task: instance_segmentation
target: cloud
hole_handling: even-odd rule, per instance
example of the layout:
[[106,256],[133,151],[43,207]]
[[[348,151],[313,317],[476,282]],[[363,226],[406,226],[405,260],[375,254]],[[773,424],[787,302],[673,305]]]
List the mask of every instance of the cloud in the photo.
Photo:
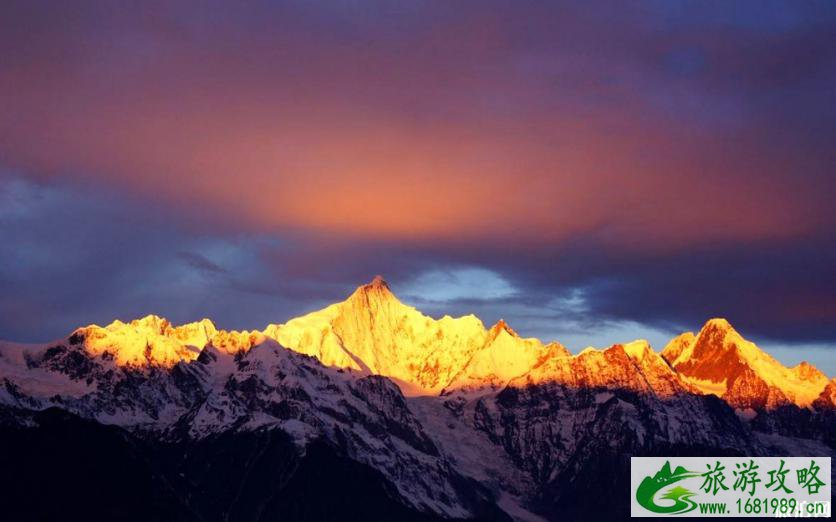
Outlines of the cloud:
[[212,274],[216,274],[227,273],[227,270],[198,253],[192,252],[184,251],[176,253],[186,263],[190,266],[199,270]]
[[[646,13],[622,6],[586,10],[532,5],[479,10],[435,4],[403,7],[358,4],[356,8],[286,4],[199,9],[181,1],[136,12],[130,6],[100,12],[94,5],[64,13],[62,5],[48,11],[12,2],[3,8],[9,24],[0,43],[11,66],[3,69],[0,95],[0,152],[7,163],[44,176],[83,176],[204,213],[266,233],[307,230],[383,240],[480,239],[498,237],[533,243],[599,231],[611,240],[656,248],[712,240],[790,237],[812,231],[834,192],[817,181],[830,141],[792,139],[813,122],[832,135],[828,84],[833,58],[827,38],[833,17],[816,18],[782,3],[793,23],[779,25],[768,12],[763,23],[737,28],[739,16],[703,16],[703,25],[686,24],[681,13],[657,6]],[[669,63],[683,63],[682,48],[701,58],[701,65],[685,76]],[[783,78],[796,78],[789,95]],[[15,30],[23,19],[33,31]]]
[[609,3],[586,6],[517,2],[338,3],[286,2],[196,5],[180,0],[116,6],[10,1],[0,5],[0,167],[9,169],[0,182],[0,313],[0,337],[26,339],[61,334],[79,324],[155,312],[179,321],[211,316],[227,327],[259,328],[339,299],[380,272],[407,298],[435,313],[479,313],[489,322],[504,316],[529,335],[581,337],[585,332],[694,329],[709,316],[724,315],[748,334],[788,344],[836,342],[834,265],[836,108],[832,86],[836,80],[836,10],[824,3]]
[[453,267],[446,269],[436,269],[419,274],[406,285],[401,286],[403,295],[433,302],[446,302],[458,300],[472,300],[489,301],[509,298],[516,294],[516,290],[497,273],[477,267]]
[[165,315],[178,323],[209,316],[227,327],[261,328],[269,322],[282,320],[290,310],[295,310],[265,276],[268,271],[253,253],[264,241],[258,237],[239,234],[210,235],[192,228],[189,220],[117,192],[65,183],[34,183],[18,175],[0,172],[0,204],[2,208],[0,238],[0,339],[44,341],[64,335],[76,327],[92,323],[107,323],[116,318],[129,319],[152,313]]

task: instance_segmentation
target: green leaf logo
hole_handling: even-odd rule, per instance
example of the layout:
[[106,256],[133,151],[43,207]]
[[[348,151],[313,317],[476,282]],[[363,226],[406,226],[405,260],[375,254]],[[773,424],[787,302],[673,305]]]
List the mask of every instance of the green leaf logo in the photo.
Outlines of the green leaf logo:
[[672,472],[670,464],[667,460],[660,470],[652,477],[648,476],[643,479],[636,492],[636,498],[639,504],[646,509],[655,513],[674,514],[680,514],[688,512],[696,508],[697,504],[691,499],[695,493],[679,485],[672,488],[661,496],[660,500],[673,501],[673,504],[659,505],[655,503],[655,496],[663,489],[683,479],[701,475],[679,466]]

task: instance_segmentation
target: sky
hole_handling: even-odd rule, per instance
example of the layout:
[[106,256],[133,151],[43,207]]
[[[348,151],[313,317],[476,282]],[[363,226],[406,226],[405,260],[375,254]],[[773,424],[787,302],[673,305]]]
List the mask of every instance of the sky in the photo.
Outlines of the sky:
[[381,273],[401,299],[432,315],[475,313],[489,324],[503,316],[520,334],[561,341],[574,350],[646,337],[659,349],[673,336],[719,315],[789,365],[806,358],[834,376],[836,362],[836,5],[811,1],[478,2],[276,1],[232,2],[59,2],[6,0],[0,4],[0,338],[35,342],[60,337],[78,326],[157,313],[179,323],[209,316],[223,328],[261,328],[345,298],[354,288]]

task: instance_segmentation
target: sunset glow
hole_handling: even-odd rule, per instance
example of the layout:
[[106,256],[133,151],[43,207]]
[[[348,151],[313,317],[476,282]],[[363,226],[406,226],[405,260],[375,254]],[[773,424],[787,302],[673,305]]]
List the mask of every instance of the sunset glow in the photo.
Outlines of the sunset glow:
[[[161,313],[183,323],[210,316],[228,328],[256,328],[333,301],[377,272],[406,286],[436,271],[484,270],[517,289],[512,300],[524,333],[555,340],[607,325],[630,335],[638,324],[672,334],[720,314],[756,332],[761,342],[790,351],[794,345],[831,346],[836,336],[833,300],[834,214],[833,12],[818,5],[765,12],[683,5],[573,7],[540,5],[365,5],[316,6],[299,3],[201,8],[180,1],[129,7],[55,5],[44,11],[35,2],[5,2],[0,16],[0,190],[5,297],[0,306],[0,335],[40,341],[82,324]],[[509,311],[504,304],[443,299],[429,305],[430,314],[479,312],[492,322]],[[584,321],[565,308],[551,308],[537,321],[525,309],[563,300],[567,295],[584,296]],[[129,286],[130,298],[105,298]],[[64,215],[59,224],[44,222],[46,215]],[[39,325],[50,317],[48,335]],[[209,298],[222,292],[228,303]]]
[[109,1],[1,0],[0,5],[0,521],[177,522],[621,522],[647,516],[723,518],[831,516],[836,423],[836,5],[833,0],[616,0],[580,1],[480,0],[175,0]]

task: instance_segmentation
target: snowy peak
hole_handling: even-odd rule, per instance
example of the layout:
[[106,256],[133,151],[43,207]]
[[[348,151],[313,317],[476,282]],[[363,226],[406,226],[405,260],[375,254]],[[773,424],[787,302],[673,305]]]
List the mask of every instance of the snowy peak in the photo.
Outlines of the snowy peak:
[[[427,514],[455,520],[483,515],[493,503],[518,520],[542,520],[527,509],[539,509],[545,496],[600,489],[583,469],[611,471],[627,455],[662,453],[671,450],[749,454],[824,454],[829,448],[836,384],[806,362],[788,370],[745,339],[724,320],[711,320],[697,333],[680,334],[659,355],[644,339],[572,355],[561,345],[521,337],[502,319],[488,329],[476,316],[431,318],[400,302],[382,279],[374,279],[343,301],[260,332],[223,331],[207,319],[178,326],[159,316],[78,329],[64,342],[28,346],[0,343],[0,414],[22,428],[45,409],[59,408],[101,424],[121,426],[136,436],[178,445],[178,461],[195,460],[187,467],[163,466],[173,474],[156,476],[167,486],[194,483],[182,491],[184,506],[197,506],[195,499],[208,498],[207,519],[219,512],[212,493],[229,487],[223,480],[263,469],[278,471],[241,484],[289,482],[298,460],[285,461],[285,438],[303,458],[318,440],[338,451],[337,471],[341,480],[346,458],[375,470],[374,481],[386,480],[383,495]],[[814,412],[768,412],[747,426],[719,401],[697,395],[712,387],[738,409],[809,399]],[[220,489],[204,481],[206,456],[220,455],[236,466],[214,468]],[[259,507],[268,505],[282,492],[272,486],[265,496],[252,497]],[[345,494],[338,482],[328,482],[326,489]],[[330,460],[318,460],[316,470],[331,469]],[[439,395],[443,396],[404,398],[407,394]],[[132,454],[147,444],[128,445]],[[658,476],[672,473],[667,464]]]
[[783,404],[793,404],[803,407],[810,406],[826,387],[828,379],[824,374],[807,363],[801,364],[792,369],[787,368],[749,341],[745,339],[724,319],[712,319],[707,322],[696,336],[692,334],[684,334],[671,341],[662,354],[672,367],[688,382],[703,392],[718,395],[737,408],[772,409]]
[[558,342],[551,342],[545,345],[545,350],[549,358],[554,357],[567,357],[572,356],[570,352],[565,346]]
[[597,390],[610,389],[625,389],[660,397],[669,397],[689,391],[688,386],[684,384],[668,365],[650,346],[646,341],[640,340],[629,343],[613,345],[605,349],[588,348],[576,355],[557,355],[544,359],[529,372],[511,381],[509,387],[524,388],[534,385],[553,385],[572,390],[587,389]]
[[[686,349],[689,349],[694,344],[695,336],[693,332],[685,332],[672,339],[662,351],[661,356],[671,364],[673,364],[679,360],[680,356],[682,356]],[[683,357],[688,357],[691,355],[689,354]]]
[[344,305],[354,307],[366,307],[371,311],[380,311],[395,306],[405,306],[392,292],[388,284],[382,276],[378,275],[369,283],[358,287],[344,303]]
[[200,351],[218,332],[213,323],[207,319],[175,327],[166,319],[153,314],[127,323],[117,320],[104,327],[92,325],[76,330],[70,337],[70,341],[80,341],[87,353],[94,356],[108,355],[120,366],[131,366],[135,367],[152,366],[171,367],[183,360],[188,361],[196,359]]
[[[176,327],[164,318],[152,314],[129,322],[115,321],[104,327],[93,325],[78,329],[62,345],[69,350],[102,359],[103,364],[131,368],[169,368],[194,361],[209,347],[221,353],[238,354],[269,341],[318,360],[325,366],[347,370],[357,376],[380,375],[391,378],[407,396],[496,390],[522,378],[538,383],[552,382],[596,386],[618,382],[664,394],[683,388],[716,395],[738,408],[770,409],[786,403],[806,407],[829,403],[828,377],[807,362],[788,369],[740,335],[726,319],[709,319],[697,334],[687,332],[673,339],[659,355],[644,339],[601,350],[589,349],[574,357],[559,343],[544,344],[536,338],[523,338],[502,319],[488,329],[476,316],[432,318],[401,302],[380,275],[351,293],[345,300],[281,324],[268,325],[263,331],[220,331],[208,318]],[[636,384],[627,382],[634,378],[642,382]]]
[[361,287],[368,290],[389,291],[389,285],[381,275],[376,275],[370,283]]
[[424,316],[415,309],[401,302],[391,290],[387,282],[380,276],[376,276],[372,282],[359,287],[344,301],[336,305],[340,311],[335,319],[347,323],[355,323],[355,326],[361,325],[374,327],[375,324],[379,324],[383,327],[388,326],[392,328],[397,328],[397,322],[406,316]]
[[717,331],[725,333],[731,333],[735,334],[739,336],[739,334],[733,327],[730,322],[726,319],[717,317],[718,318],[712,318],[706,321],[706,322],[700,332],[709,331]]
[[699,372],[702,378],[719,381],[729,376],[729,370],[736,368],[745,361],[753,362],[770,358],[755,345],[745,340],[731,325],[727,320],[715,318],[708,321],[695,336],[692,332],[685,333],[673,339],[662,352],[663,357],[674,367],[685,369],[699,368]]
[[371,283],[361,286],[344,301],[280,325],[270,325],[264,333],[292,350],[316,357],[325,364],[390,377],[408,394],[436,394],[464,366],[474,351],[484,345],[487,334],[483,324],[474,316],[452,318],[447,316],[436,320],[401,302],[382,278],[376,277]]
[[827,380],[827,376],[817,368],[806,361],[803,361],[791,369],[791,370],[795,376],[802,380],[809,381],[818,381],[823,379]]
[[472,357],[456,376],[445,388],[445,394],[457,391],[467,393],[480,390],[500,389],[516,378],[524,375],[550,357],[568,355],[568,351],[556,342],[545,346],[537,338],[523,339],[501,319],[488,332],[484,345],[474,353]]
[[652,357],[657,355],[652,349],[648,341],[641,339],[642,340],[637,340],[627,343],[621,345],[625,352],[634,360],[641,361],[648,357]]
[[[720,359],[728,356],[733,358],[737,356],[736,350],[743,345],[743,339],[727,320],[720,318],[714,318],[706,322],[697,335],[687,331],[676,338],[662,351],[672,364],[678,364],[683,362],[699,360],[711,360]],[[755,346],[754,350],[760,351]]]
[[501,319],[491,327],[488,333],[488,339],[490,343],[503,333],[511,336],[519,338],[519,335],[506,323],[504,319]]
[[104,327],[93,325],[77,329],[68,339],[68,345],[80,345],[85,352],[94,357],[105,357],[114,361],[116,365],[135,368],[146,367],[157,367],[170,368],[181,362],[189,362],[195,360],[206,346],[213,346],[227,353],[233,354],[243,350],[247,350],[264,341],[265,337],[261,332],[219,330],[211,320],[207,319],[176,326],[167,319],[156,315],[149,315],[142,318],[133,320],[127,323],[116,320]]

